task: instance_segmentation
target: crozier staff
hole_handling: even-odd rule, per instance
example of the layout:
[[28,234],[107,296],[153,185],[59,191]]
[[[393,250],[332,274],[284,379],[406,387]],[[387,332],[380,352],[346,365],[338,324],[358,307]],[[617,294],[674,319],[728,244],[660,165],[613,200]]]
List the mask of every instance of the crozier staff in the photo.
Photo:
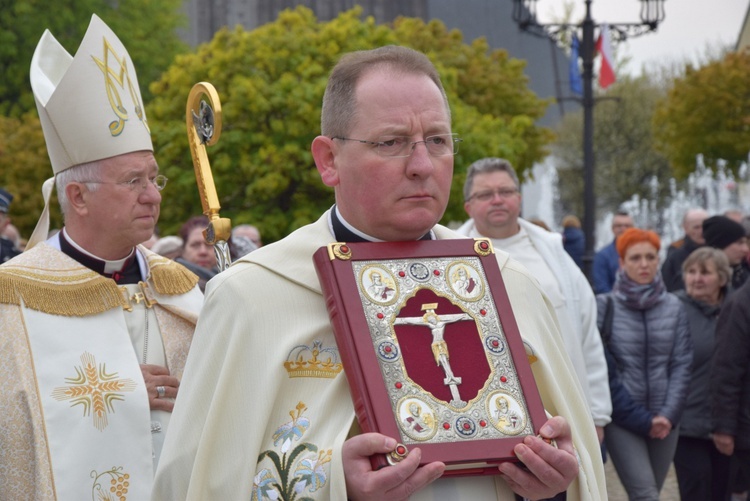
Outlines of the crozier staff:
[[[204,214],[209,220],[209,224],[203,233],[206,242],[214,246],[219,272],[227,269],[232,262],[228,243],[231,236],[231,221],[226,218],[221,218],[219,214],[220,206],[206,150],[206,146],[214,145],[219,140],[221,132],[221,105],[218,94],[212,84],[205,82],[201,82],[194,85],[188,97],[186,113],[187,133],[198,187]],[[200,99],[203,94],[208,96],[212,104]]]

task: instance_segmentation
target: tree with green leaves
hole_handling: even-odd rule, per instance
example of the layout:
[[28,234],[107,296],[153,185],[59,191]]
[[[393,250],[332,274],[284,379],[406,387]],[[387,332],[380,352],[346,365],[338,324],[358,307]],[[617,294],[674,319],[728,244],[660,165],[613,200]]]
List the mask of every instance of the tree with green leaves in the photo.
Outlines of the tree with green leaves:
[[[671,177],[670,167],[666,158],[654,149],[654,132],[651,119],[655,107],[664,94],[663,87],[647,75],[636,78],[623,76],[607,91],[606,96],[600,95],[594,111],[595,192],[597,197],[597,209],[612,211],[635,194],[649,199],[651,195],[648,181],[654,176],[662,180]],[[557,129],[558,138],[552,150],[560,162],[558,171],[561,201],[565,211],[576,214],[583,214],[583,122],[582,111],[566,116]],[[668,185],[662,187],[661,197],[667,195]]]
[[[50,2],[38,0],[18,0],[4,3],[0,20],[0,73],[3,77],[0,81],[0,114],[17,117],[28,111],[35,109],[34,101],[29,82],[29,66],[37,43],[47,28],[70,54],[74,54],[88,26],[92,14],[96,13],[109,25],[127,47],[136,67],[142,84],[155,81],[177,54],[186,51],[187,47],[180,41],[176,30],[184,24],[180,0],[162,0],[158,2],[147,0],[123,0],[116,2],[104,0],[55,1],[53,9]],[[151,97],[144,87],[143,98],[147,101]]]
[[727,160],[729,168],[735,169],[747,158],[750,147],[750,89],[747,84],[750,79],[750,49],[743,52],[729,52],[719,59],[709,62],[698,68],[688,64],[684,76],[676,79],[666,98],[658,104],[653,120],[657,145],[673,165],[675,177],[683,180],[693,171],[697,154],[703,153],[706,163],[713,164],[720,159]]
[[456,172],[451,199],[444,220],[464,220],[461,191],[466,165],[483,156],[504,156],[523,171],[545,155],[544,148],[552,133],[534,124],[548,105],[529,90],[523,62],[509,58],[505,50],[490,51],[484,39],[465,45],[459,31],[448,31],[441,22],[399,17],[391,26],[376,25],[372,18],[361,19],[361,8],[345,12],[329,22],[319,22],[307,7],[282,12],[277,20],[252,31],[224,29],[194,53],[179,56],[160,81],[151,85],[154,99],[147,107],[159,163],[171,183],[165,191],[160,225],[164,233],[173,233],[180,223],[201,210],[186,139],[184,112],[187,96],[194,82],[209,81],[216,87],[223,105],[223,130],[219,143],[208,150],[224,217],[231,217],[235,224],[250,222],[260,227],[264,240],[275,241],[314,219],[333,203],[333,192],[321,183],[310,152],[310,143],[320,130],[320,107],[329,71],[343,53],[391,44],[410,46],[427,54],[438,67],[452,106],[453,129],[465,139],[456,158]]

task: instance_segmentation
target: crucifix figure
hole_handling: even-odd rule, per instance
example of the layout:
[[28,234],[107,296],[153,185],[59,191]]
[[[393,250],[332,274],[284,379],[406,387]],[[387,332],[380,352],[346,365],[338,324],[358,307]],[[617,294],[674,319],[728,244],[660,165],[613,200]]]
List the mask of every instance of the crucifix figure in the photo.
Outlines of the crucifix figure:
[[437,307],[437,303],[430,303],[421,305],[421,310],[426,312],[422,317],[417,317],[395,318],[394,325],[404,324],[411,325],[418,325],[430,328],[433,338],[431,347],[436,363],[443,368],[446,376],[443,383],[449,387],[453,398],[450,403],[454,407],[461,408],[466,406],[466,402],[461,399],[458,389],[458,385],[462,382],[461,378],[454,375],[450,366],[448,347],[444,339],[445,325],[452,323],[465,320],[472,320],[471,316],[465,313],[439,315],[434,312]]

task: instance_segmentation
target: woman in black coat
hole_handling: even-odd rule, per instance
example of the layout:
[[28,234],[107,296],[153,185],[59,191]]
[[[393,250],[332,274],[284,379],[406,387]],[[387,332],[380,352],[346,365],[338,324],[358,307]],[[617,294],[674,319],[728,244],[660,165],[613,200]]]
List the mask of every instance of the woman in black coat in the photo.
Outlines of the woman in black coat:
[[713,442],[721,453],[730,456],[730,492],[739,494],[750,490],[750,306],[750,280],[741,287],[732,293],[723,306],[716,327],[716,344],[712,364],[711,381]]
[[682,301],[688,318],[693,350],[693,361],[687,402],[682,417],[677,448],[674,461],[681,499],[686,500],[726,500],[727,494],[729,467],[729,457],[718,452],[711,438],[711,392],[710,388],[711,362],[714,351],[716,322],[726,295],[732,272],[725,252],[709,247],[703,247],[692,252],[684,262],[682,268],[685,289],[675,293]]

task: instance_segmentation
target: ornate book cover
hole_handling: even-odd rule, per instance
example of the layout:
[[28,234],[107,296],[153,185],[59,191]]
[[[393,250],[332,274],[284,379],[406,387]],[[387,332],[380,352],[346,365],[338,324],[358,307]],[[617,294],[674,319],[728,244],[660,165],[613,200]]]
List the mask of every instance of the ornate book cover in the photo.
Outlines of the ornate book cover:
[[360,426],[364,432],[377,432],[396,438],[400,445],[392,455],[373,457],[375,468],[401,460],[413,446],[422,449],[422,464],[440,460],[447,464],[446,474],[464,475],[495,473],[498,463],[515,459],[512,449],[527,435],[535,435],[547,419],[529,364],[490,240],[451,240],[383,243],[336,243],[320,249],[313,256],[353,399]]

